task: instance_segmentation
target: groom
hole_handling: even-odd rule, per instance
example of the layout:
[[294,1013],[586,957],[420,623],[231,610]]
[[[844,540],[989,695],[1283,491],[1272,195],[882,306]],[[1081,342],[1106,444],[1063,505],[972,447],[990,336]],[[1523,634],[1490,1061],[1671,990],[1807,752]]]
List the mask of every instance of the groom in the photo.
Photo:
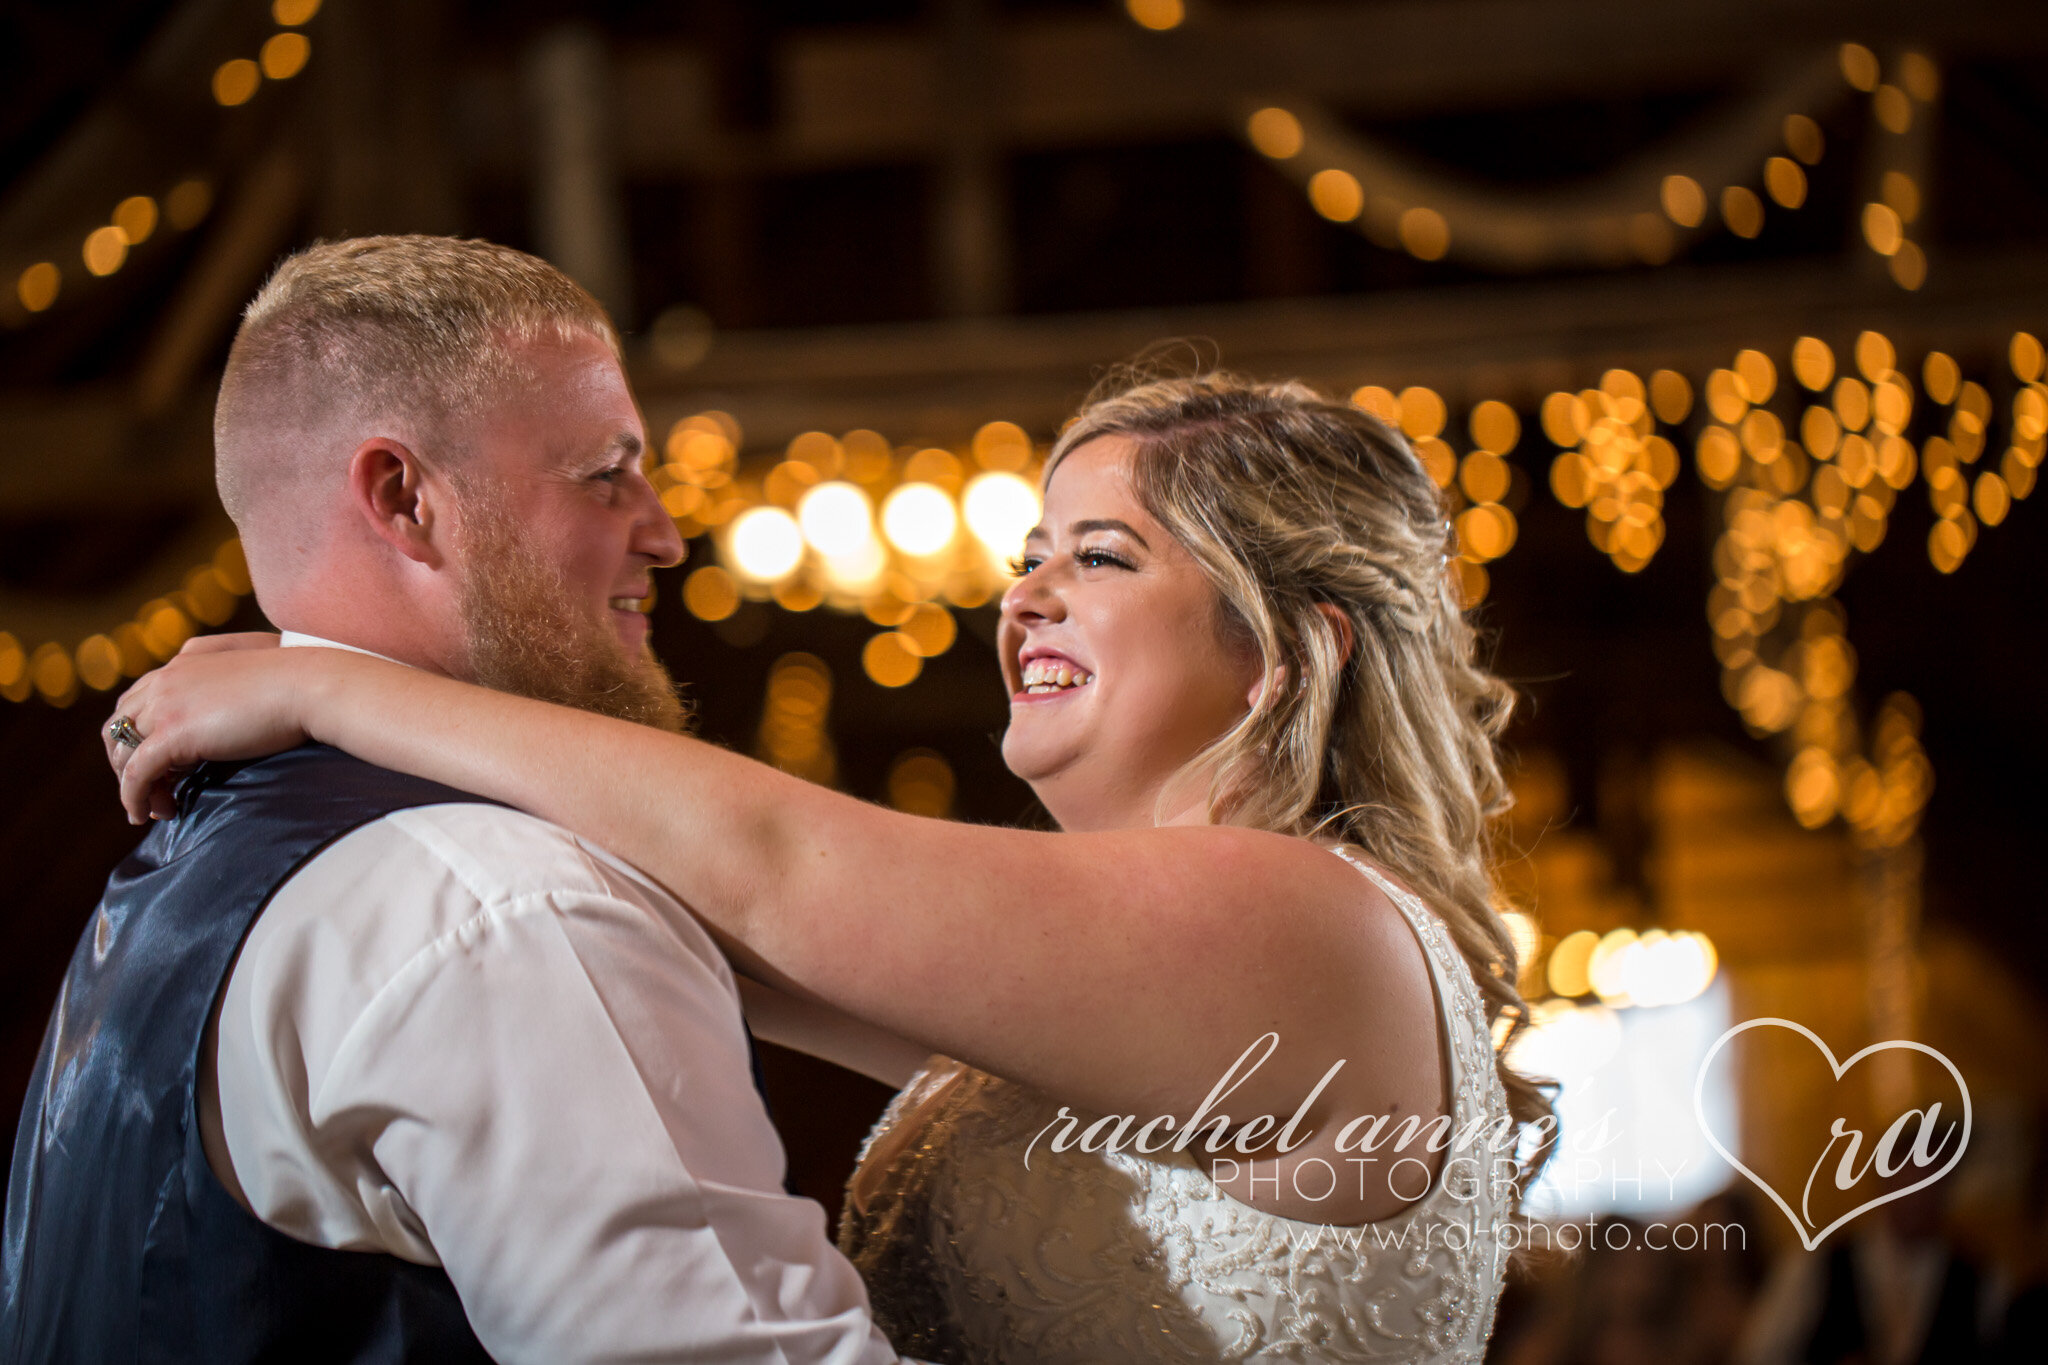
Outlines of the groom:
[[[15,1143],[0,1267],[0,1357],[8,1361],[894,1361],[854,1271],[827,1243],[821,1209],[782,1191],[783,1153],[755,1087],[734,978],[709,936],[673,898],[633,869],[541,820],[312,746],[252,764],[204,766],[113,879],[77,950],[47,1035]],[[542,261],[486,243],[389,236],[319,245],[285,261],[248,309],[227,364],[215,417],[219,491],[242,536],[258,601],[290,645],[327,644],[656,725],[680,727],[681,705],[646,645],[650,570],[678,563],[683,547],[641,469],[646,439],[610,323],[591,297]]]

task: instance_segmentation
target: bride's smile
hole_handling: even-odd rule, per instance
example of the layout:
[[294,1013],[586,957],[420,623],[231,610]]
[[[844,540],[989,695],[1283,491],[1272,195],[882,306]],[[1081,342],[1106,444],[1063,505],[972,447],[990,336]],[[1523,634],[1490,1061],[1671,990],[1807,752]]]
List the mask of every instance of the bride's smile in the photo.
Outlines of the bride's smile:
[[1254,650],[1233,638],[1219,599],[1195,560],[1146,511],[1133,488],[1129,439],[1113,436],[1087,443],[1059,461],[1047,486],[1043,517],[1026,542],[1018,581],[1003,597],[999,649],[1012,712],[1002,751],[1009,768],[1032,785],[1050,813],[1068,830],[1138,827],[1154,823],[1156,803],[1169,778],[1245,715],[1258,673]]

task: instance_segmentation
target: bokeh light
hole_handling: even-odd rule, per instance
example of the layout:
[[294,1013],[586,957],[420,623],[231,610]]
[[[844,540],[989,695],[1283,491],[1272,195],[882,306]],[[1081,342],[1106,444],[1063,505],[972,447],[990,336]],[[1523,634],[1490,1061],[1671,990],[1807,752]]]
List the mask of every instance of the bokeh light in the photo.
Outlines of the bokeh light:
[[213,96],[218,103],[226,107],[234,107],[245,103],[253,97],[261,81],[261,73],[256,61],[244,58],[236,58],[223,63],[214,72],[211,85]]
[[970,532],[998,562],[1005,562],[1021,553],[1025,537],[1037,523],[1040,513],[1040,501],[1037,489],[1016,474],[998,471],[982,474],[968,483],[962,499],[962,511]]
[[884,534],[895,548],[907,555],[930,556],[940,553],[951,545],[957,532],[959,517],[955,504],[945,491],[930,483],[915,482],[902,484],[884,499],[881,516]]
[[[855,484],[843,481],[818,483],[803,493],[798,503],[797,516],[804,540],[821,555],[835,559],[861,555],[874,537],[873,512],[867,493]],[[807,469],[811,466],[798,464],[796,468]]]
[[1304,141],[1303,131],[1298,119],[1286,109],[1268,106],[1253,113],[1247,122],[1247,136],[1257,150],[1273,159],[1290,159],[1301,151]]
[[782,509],[770,506],[758,506],[741,513],[732,523],[729,545],[734,567],[746,578],[761,582],[773,582],[793,572],[802,561],[805,541],[804,535],[795,518]]

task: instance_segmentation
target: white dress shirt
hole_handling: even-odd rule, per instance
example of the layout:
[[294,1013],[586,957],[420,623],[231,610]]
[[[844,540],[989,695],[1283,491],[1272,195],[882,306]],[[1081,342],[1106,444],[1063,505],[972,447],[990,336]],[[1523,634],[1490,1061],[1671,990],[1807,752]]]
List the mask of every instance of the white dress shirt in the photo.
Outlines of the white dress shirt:
[[[316,1246],[383,1252],[447,1270],[483,1346],[503,1362],[895,1362],[856,1273],[828,1242],[822,1207],[783,1191],[784,1153],[753,1082],[735,980],[710,936],[679,903],[631,868],[556,826],[507,808],[465,802],[402,810],[348,833],[282,885],[256,922],[227,983],[217,1023],[217,1099],[231,1185],[266,1224]],[[286,645],[329,642],[287,634]]]

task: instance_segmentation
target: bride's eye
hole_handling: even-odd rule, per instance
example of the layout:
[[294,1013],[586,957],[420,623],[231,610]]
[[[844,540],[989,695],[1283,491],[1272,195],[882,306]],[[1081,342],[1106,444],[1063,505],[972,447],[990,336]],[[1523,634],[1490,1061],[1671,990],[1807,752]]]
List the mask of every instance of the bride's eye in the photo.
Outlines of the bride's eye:
[[1109,551],[1100,549],[1084,549],[1076,552],[1074,560],[1084,568],[1112,567],[1127,569],[1131,567],[1127,561]]
[[1011,559],[1007,566],[1011,576],[1019,578],[1027,575],[1040,565],[1041,560],[1032,556],[1024,556]]

